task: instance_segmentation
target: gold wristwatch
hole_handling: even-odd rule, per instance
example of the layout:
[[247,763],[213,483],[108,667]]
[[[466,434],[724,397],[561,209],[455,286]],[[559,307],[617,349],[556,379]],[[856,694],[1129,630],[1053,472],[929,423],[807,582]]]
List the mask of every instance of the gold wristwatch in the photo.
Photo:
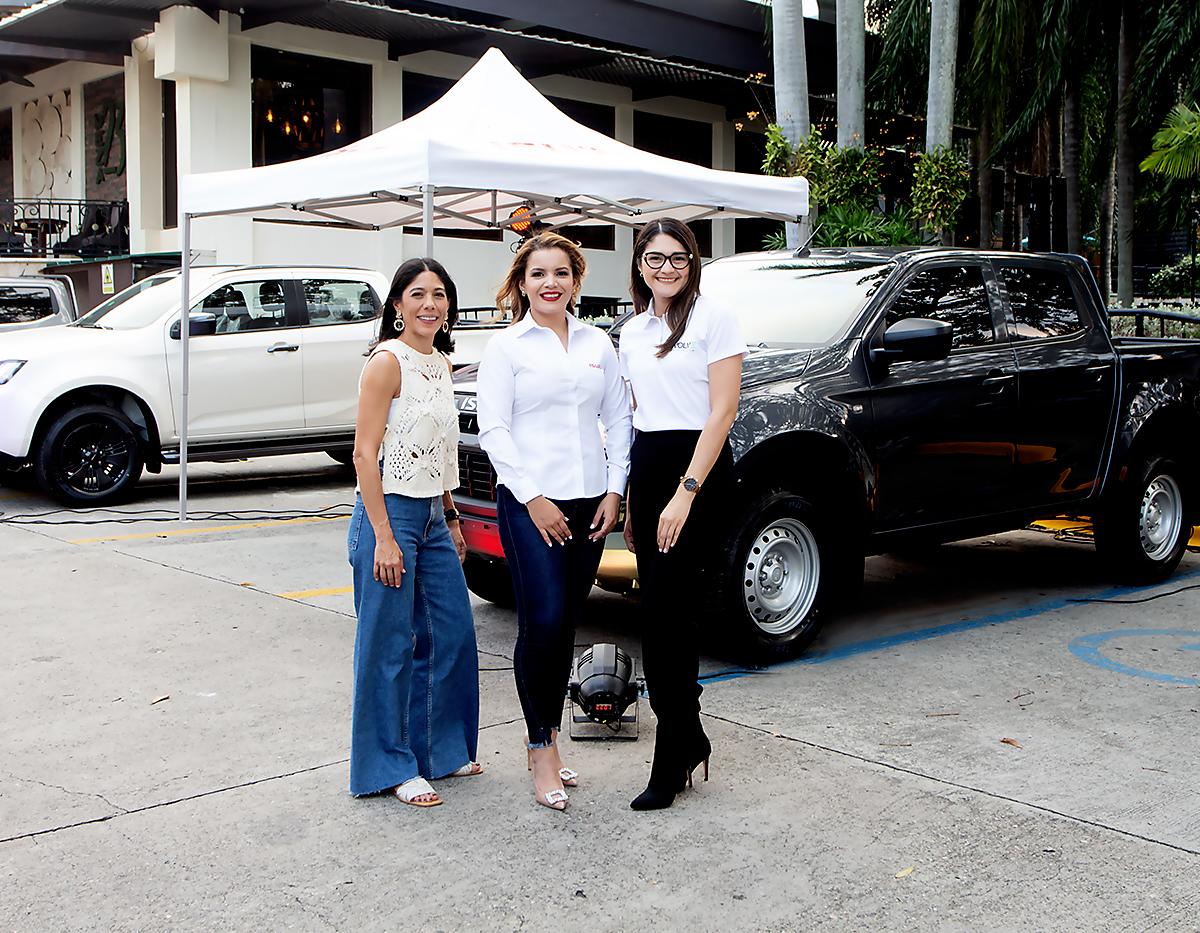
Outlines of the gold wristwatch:
[[701,488],[700,482],[692,476],[680,476],[680,483],[684,490],[690,493],[694,494],[699,492]]

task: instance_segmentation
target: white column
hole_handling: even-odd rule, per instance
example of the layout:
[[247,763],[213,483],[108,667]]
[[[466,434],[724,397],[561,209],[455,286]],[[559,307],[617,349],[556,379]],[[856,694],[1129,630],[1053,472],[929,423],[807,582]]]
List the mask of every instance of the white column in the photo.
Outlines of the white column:
[[[715,169],[732,170],[736,168],[735,147],[735,130],[732,124],[727,121],[713,122],[712,164]],[[735,221],[731,219],[720,219],[713,222],[712,250],[713,258],[730,255],[735,252]]]
[[154,76],[154,63],[149,53],[148,43],[142,42],[143,49],[135,47],[126,59],[125,82],[125,124],[127,163],[126,176],[130,215],[130,252],[149,252],[157,249],[163,228],[163,190],[162,85]]
[[93,168],[87,164],[85,137],[85,123],[83,83],[72,83],[69,89],[69,101],[70,127],[64,126],[64,132],[69,132],[71,140],[70,151],[71,176],[69,184],[63,186],[56,180],[54,195],[71,199],[84,199],[86,190],[84,174]]
[[[616,140],[629,145],[634,145],[634,109],[631,103],[615,105],[614,131]],[[615,229],[615,252],[620,256],[625,257],[626,262],[630,261],[632,254],[634,239],[634,231],[627,227],[617,225]]]

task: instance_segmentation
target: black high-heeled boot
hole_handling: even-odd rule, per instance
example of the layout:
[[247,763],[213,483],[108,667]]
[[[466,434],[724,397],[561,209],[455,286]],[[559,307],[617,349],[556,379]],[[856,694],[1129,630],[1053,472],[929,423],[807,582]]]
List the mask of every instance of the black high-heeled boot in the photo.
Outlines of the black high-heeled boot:
[[704,781],[708,781],[709,761],[712,749],[711,743],[701,727],[698,727],[698,734],[691,744],[685,758],[686,780],[687,786],[692,786],[692,774],[702,763],[704,767]]
[[687,777],[687,773],[675,742],[665,737],[660,722],[660,730],[656,736],[654,755],[648,786],[630,804],[631,809],[639,811],[662,809],[670,807],[675,797],[684,787]]

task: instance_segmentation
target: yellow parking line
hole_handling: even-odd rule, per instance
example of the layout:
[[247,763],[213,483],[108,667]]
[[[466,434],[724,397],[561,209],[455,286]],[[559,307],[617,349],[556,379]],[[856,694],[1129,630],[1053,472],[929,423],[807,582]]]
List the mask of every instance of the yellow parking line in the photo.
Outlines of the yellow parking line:
[[349,594],[353,592],[353,586],[342,586],[317,589],[313,589],[275,594],[280,597],[291,599],[303,599],[315,597]]
[[263,528],[340,520],[347,516],[307,516],[298,518],[234,524],[221,526],[198,528],[189,528],[165,531],[135,533],[81,538],[67,541],[72,544],[86,544],[111,541],[121,541],[232,532]]

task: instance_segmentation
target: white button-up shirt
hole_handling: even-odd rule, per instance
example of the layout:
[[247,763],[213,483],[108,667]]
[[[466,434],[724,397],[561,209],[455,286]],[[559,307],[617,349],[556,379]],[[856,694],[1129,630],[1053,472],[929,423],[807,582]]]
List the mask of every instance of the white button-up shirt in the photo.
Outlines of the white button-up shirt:
[[738,321],[731,310],[699,296],[693,306],[679,342],[662,358],[657,357],[658,349],[670,336],[671,330],[664,317],[657,317],[650,308],[626,322],[620,333],[620,361],[623,375],[630,383],[636,405],[632,425],[639,431],[702,430],[711,412],[708,367],[711,363],[747,352]]
[[561,500],[588,498],[611,492],[624,493],[627,478],[632,430],[629,399],[612,343],[606,333],[567,314],[568,340],[566,349],[552,330],[539,326],[528,312],[521,320],[489,340],[477,376],[479,442],[491,460],[499,481],[523,504],[539,496]]

